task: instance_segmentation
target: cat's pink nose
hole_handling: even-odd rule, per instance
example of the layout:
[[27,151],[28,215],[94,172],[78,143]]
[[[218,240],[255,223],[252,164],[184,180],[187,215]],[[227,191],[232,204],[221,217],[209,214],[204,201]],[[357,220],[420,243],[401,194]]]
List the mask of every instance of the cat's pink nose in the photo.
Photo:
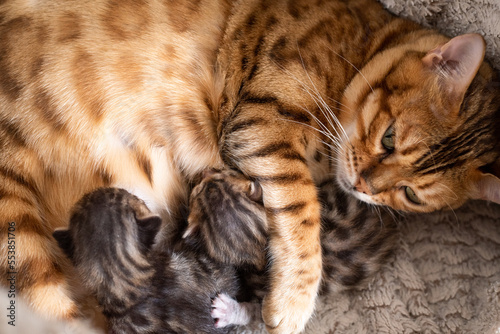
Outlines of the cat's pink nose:
[[372,193],[369,187],[364,178],[360,176],[356,185],[354,186],[357,191],[363,193],[367,195],[372,195]]

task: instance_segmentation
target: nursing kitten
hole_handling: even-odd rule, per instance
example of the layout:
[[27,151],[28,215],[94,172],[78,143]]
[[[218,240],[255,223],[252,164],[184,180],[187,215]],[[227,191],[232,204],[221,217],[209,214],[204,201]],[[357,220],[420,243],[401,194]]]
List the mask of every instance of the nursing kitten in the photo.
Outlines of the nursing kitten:
[[211,302],[220,293],[235,297],[238,290],[238,281],[234,267],[221,264],[207,256],[202,241],[197,243],[193,237],[167,245],[159,241],[158,235],[161,225],[161,218],[149,210],[142,200],[122,189],[110,188],[99,188],[81,199],[73,209],[68,230],[56,230],[53,235],[72,262],[86,289],[96,298],[108,322],[110,333],[227,333],[228,329],[219,329],[214,326],[215,321],[211,316]]
[[[0,228],[6,236],[10,224],[16,225],[16,288],[36,310],[47,315],[71,318],[79,312],[73,287],[82,284],[51,237],[52,230],[66,225],[71,207],[86,193],[103,186],[123,187],[145,201],[150,209],[162,217],[168,230],[187,201],[189,182],[204,169],[226,165],[238,169],[261,185],[269,230],[270,289],[263,302],[263,318],[272,333],[296,333],[302,330],[313,311],[322,271],[320,239],[320,206],[316,186],[333,172],[343,190],[363,201],[400,210],[423,212],[462,205],[470,197],[500,202],[499,159],[499,91],[496,74],[483,62],[484,40],[474,33],[451,39],[408,21],[394,17],[373,0],[332,1],[280,0],[276,1],[244,0],[233,2],[218,0],[167,2],[157,0],[33,1],[13,0],[0,3]],[[0,258],[7,258],[7,244],[1,243]],[[3,279],[10,269],[2,262]]]
[[192,237],[203,240],[203,244],[211,257],[222,263],[239,267],[251,266],[257,269],[263,269],[267,262],[266,256],[267,234],[268,227],[262,201],[262,189],[257,182],[251,181],[238,172],[230,169],[218,170],[205,170],[201,180],[193,189],[190,195],[189,206],[188,226],[182,238]]

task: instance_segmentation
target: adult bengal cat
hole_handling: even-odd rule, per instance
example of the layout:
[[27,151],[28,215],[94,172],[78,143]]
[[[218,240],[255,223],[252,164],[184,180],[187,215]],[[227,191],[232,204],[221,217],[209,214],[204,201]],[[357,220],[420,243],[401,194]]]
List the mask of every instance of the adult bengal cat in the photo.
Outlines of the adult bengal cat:
[[[70,207],[84,194],[100,186],[123,187],[144,200],[152,211],[161,215],[168,230],[187,194],[187,182],[205,168],[229,165],[261,183],[269,226],[272,259],[270,290],[263,303],[263,318],[272,333],[299,333],[313,311],[322,268],[319,235],[320,210],[315,185],[332,172],[346,191],[366,202],[391,206],[395,209],[424,212],[458,206],[471,197],[500,202],[499,159],[499,94],[496,74],[483,62],[484,40],[474,33],[450,39],[406,20],[395,18],[373,0],[333,1],[200,0],[177,2],[154,0],[37,1],[9,0],[0,2],[0,225],[4,241],[9,226],[15,226],[16,264],[11,269],[3,259],[1,272],[17,271],[16,288],[34,308],[50,316],[73,317],[77,314],[78,281],[50,233],[68,222]],[[7,260],[7,244],[2,242],[0,257]]]

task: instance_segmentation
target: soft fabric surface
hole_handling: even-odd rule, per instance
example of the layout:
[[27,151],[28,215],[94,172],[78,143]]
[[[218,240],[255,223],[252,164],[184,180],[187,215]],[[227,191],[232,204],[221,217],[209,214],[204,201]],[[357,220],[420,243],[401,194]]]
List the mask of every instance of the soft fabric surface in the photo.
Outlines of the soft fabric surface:
[[[475,333],[500,334],[500,205],[482,202],[472,202],[453,212],[441,212],[425,215],[409,215],[399,225],[399,241],[393,257],[363,290],[326,295],[318,301],[315,317],[310,321],[305,332],[314,334],[412,333]],[[385,6],[395,14],[406,17],[430,27],[435,27],[450,37],[465,33],[477,32],[484,36],[488,44],[486,57],[496,68],[500,70],[500,0],[382,0]],[[240,328],[234,333],[266,333],[261,324],[254,324],[252,328]]]

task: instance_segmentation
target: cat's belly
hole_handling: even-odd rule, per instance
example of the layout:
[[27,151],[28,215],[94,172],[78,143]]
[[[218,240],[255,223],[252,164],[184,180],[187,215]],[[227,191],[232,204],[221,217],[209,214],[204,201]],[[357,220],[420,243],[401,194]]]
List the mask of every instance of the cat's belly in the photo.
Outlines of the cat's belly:
[[175,161],[174,150],[165,137],[162,144],[155,142],[150,138],[159,137],[156,133],[154,137],[150,133],[140,132],[135,134],[136,139],[130,140],[120,126],[115,124],[114,131],[107,131],[100,138],[96,138],[94,143],[93,160],[100,163],[101,167],[111,175],[109,186],[123,188],[145,201],[149,209],[165,218],[175,213],[179,204],[184,204],[187,194],[187,183]]
[[186,182],[174,162],[170,153],[166,147],[154,147],[149,153],[149,157],[151,173],[151,177],[146,176],[141,167],[137,162],[134,156],[129,154],[108,162],[116,178],[112,186],[125,189],[143,200],[151,211],[159,214],[165,219],[169,219],[170,215],[174,214],[180,204],[186,204],[187,188]]
[[[160,215],[167,223],[177,212],[180,205],[185,205],[187,196],[187,183],[185,177],[186,173],[181,173],[180,169],[174,160],[172,148],[167,145],[163,146],[152,144],[144,134],[138,141],[144,145],[132,144],[123,140],[123,136],[117,135],[117,131],[102,136],[96,135],[92,138],[81,138],[75,132],[75,137],[82,141],[90,143],[84,152],[80,147],[65,148],[64,155],[61,148],[56,148],[51,160],[52,166],[56,166],[54,175],[46,176],[40,184],[42,188],[44,209],[47,222],[52,229],[67,226],[71,209],[76,202],[85,194],[103,186],[123,188],[145,201],[151,211]],[[68,163],[70,161],[78,163]]]

